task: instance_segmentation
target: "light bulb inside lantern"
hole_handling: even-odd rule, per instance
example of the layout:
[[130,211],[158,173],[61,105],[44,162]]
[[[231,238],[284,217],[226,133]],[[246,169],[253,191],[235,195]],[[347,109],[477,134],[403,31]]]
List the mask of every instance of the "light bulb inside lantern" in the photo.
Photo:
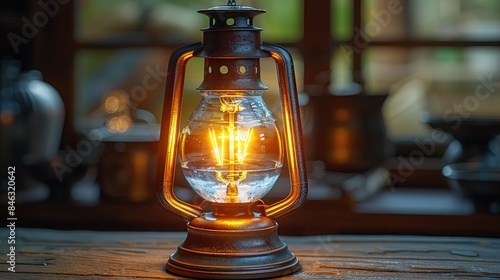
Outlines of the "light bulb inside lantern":
[[202,100],[190,117],[182,131],[179,151],[182,170],[187,180],[195,191],[207,201],[219,203],[238,203],[251,202],[261,199],[272,187],[280,175],[283,159],[281,137],[275,119],[263,100],[262,96],[263,91],[229,92],[202,91]]

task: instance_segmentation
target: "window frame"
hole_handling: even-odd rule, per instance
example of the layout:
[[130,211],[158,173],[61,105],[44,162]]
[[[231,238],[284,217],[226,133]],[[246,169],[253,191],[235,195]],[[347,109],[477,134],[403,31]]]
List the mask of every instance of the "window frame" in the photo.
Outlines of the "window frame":
[[[320,95],[329,92],[329,87],[332,82],[330,73],[335,70],[331,68],[331,59],[335,51],[342,46],[356,46],[357,50],[352,53],[352,76],[355,83],[364,84],[362,56],[369,47],[399,47],[409,49],[423,47],[500,47],[500,41],[471,41],[461,40],[457,41],[427,40],[366,40],[360,36],[353,36],[348,40],[339,40],[333,36],[331,20],[332,0],[325,0],[307,1],[303,0],[303,37],[301,41],[290,43],[274,42],[288,48],[293,48],[298,50],[303,59],[304,69],[304,91],[312,95]],[[103,43],[89,42],[77,42],[75,34],[75,19],[76,1],[70,1],[60,7],[59,13],[50,20],[46,27],[38,29],[41,35],[34,38],[34,66],[42,71],[45,79],[55,86],[61,94],[66,108],[64,132],[62,142],[63,146],[76,144],[81,137],[81,132],[75,131],[74,125],[75,77],[75,56],[80,49],[112,49],[126,47],[152,47],[175,48],[183,44],[176,41],[140,41]],[[352,30],[362,30],[363,17],[362,12],[362,0],[352,0]],[[35,1],[31,1],[32,10],[39,8]],[[400,0],[403,6],[408,5],[409,0]],[[401,150],[408,150],[406,146]]]

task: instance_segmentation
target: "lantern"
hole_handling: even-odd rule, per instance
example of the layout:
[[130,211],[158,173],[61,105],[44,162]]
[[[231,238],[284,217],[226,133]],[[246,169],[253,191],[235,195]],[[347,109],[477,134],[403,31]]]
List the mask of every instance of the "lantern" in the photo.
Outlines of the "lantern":
[[[254,27],[253,22],[254,17],[266,11],[249,7],[236,5],[232,0],[228,4],[198,11],[209,17],[209,27],[203,29],[203,43],[196,43],[179,48],[171,55],[168,66],[160,139],[158,171],[161,188],[161,200],[164,206],[188,221],[186,239],[170,257],[166,265],[167,271],[179,275],[197,278],[247,279],[273,277],[293,273],[301,268],[296,257],[278,237],[275,219],[283,216],[299,208],[307,197],[307,182],[296,86],[292,59],[287,51],[279,46],[260,42],[260,28]],[[182,99],[186,66],[189,60],[194,57],[204,58],[204,80],[198,88],[203,98],[182,129],[180,124]],[[261,58],[271,58],[276,61],[282,109],[282,124],[278,124],[276,119],[263,101],[262,95],[267,88],[260,80],[260,62]],[[176,198],[174,191],[174,177],[177,160],[190,186],[205,200],[201,205],[193,205]],[[286,156],[290,179],[290,192],[284,199],[267,206],[261,199],[273,186],[280,174]]]

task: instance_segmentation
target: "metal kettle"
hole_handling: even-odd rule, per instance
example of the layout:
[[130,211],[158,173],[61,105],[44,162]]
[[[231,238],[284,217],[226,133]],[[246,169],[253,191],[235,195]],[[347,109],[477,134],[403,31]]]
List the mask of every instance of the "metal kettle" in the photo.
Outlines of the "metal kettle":
[[0,103],[0,128],[1,170],[6,170],[7,166],[17,166],[17,170],[29,167],[43,165],[47,163],[58,154],[64,121],[64,105],[59,93],[50,85],[43,80],[40,72],[35,70],[22,73],[20,63],[11,59],[5,59],[1,62]]

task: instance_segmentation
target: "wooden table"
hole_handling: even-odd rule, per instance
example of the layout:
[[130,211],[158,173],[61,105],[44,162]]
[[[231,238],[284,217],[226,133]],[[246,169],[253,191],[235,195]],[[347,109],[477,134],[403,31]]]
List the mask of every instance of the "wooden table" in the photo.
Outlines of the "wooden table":
[[[283,279],[358,279],[368,277],[383,279],[447,279],[453,277],[493,279],[500,279],[500,238],[454,237],[444,237],[369,235],[324,235],[322,236],[282,237],[299,259],[302,265],[302,271]],[[16,228],[15,233],[15,273],[8,271],[10,265],[5,261],[11,247],[7,243],[8,232],[5,228],[1,230],[0,279],[142,279],[170,279],[179,278],[165,272],[165,261],[185,237],[185,233],[163,232],[108,232],[86,231],[65,231],[41,229]]]
[[[307,201],[299,210],[290,215],[279,219],[281,235],[369,234],[402,235],[416,234],[420,235],[500,237],[500,214],[474,212],[470,202],[457,197],[448,190],[397,189],[384,191],[366,201],[355,203],[346,199],[329,199],[327,191],[316,187],[310,189]],[[120,202],[105,202],[94,205],[80,205],[66,201],[49,201],[17,204],[16,211],[20,226],[33,228],[47,228],[65,230],[77,230],[82,229],[104,231],[185,231],[186,226],[184,221],[176,215],[161,206],[159,200],[155,200],[140,203]],[[264,200],[269,204],[274,200]],[[1,207],[7,208],[6,204]]]

